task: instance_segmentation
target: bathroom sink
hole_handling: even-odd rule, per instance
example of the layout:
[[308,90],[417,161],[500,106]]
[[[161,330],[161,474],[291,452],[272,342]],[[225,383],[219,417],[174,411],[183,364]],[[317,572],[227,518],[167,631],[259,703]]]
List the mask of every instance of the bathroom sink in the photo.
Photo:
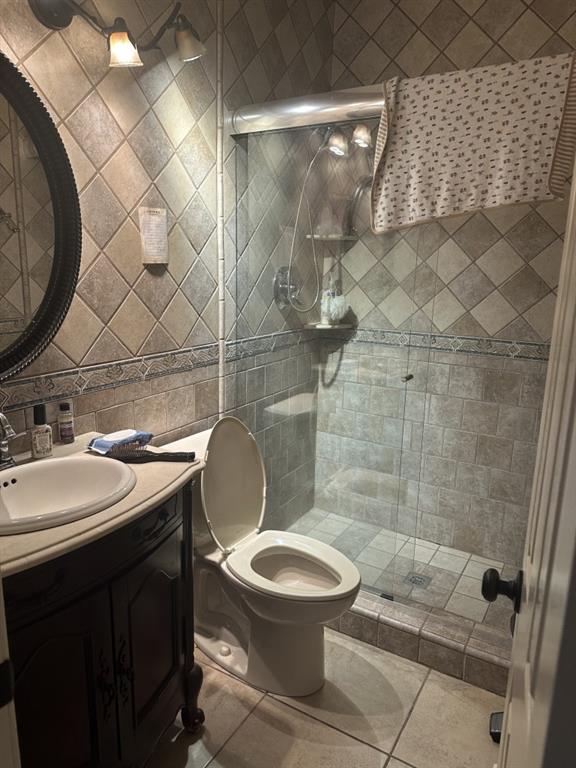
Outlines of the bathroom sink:
[[14,534],[29,531],[35,531],[68,523],[98,512],[118,502],[130,492],[136,483],[135,474],[129,466],[113,459],[85,455],[51,459],[45,459],[0,471],[0,534]]

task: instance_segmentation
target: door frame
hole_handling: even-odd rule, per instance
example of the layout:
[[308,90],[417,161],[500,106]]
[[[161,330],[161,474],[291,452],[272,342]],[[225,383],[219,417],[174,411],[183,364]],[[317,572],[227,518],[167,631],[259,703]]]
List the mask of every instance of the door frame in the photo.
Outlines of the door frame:
[[574,726],[574,708],[576,684],[576,502],[576,183],[571,194],[553,330],[535,472],[523,565],[525,574],[521,611],[516,624],[499,766],[511,768],[522,762],[522,768],[553,768],[564,765],[568,754],[576,755],[576,730]]

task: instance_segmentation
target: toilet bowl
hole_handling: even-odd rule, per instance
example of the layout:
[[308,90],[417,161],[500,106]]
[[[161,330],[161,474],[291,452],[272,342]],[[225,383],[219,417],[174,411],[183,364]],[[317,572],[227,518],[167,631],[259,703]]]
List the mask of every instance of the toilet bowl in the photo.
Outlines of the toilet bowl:
[[200,649],[224,668],[257,687],[280,695],[303,696],[318,690],[324,682],[324,625],[334,620],[352,605],[360,587],[360,573],[349,559],[329,545],[299,534],[261,530],[266,507],[266,480],[264,464],[254,437],[243,423],[234,417],[224,417],[212,429],[205,457],[206,466],[193,495],[195,641]]

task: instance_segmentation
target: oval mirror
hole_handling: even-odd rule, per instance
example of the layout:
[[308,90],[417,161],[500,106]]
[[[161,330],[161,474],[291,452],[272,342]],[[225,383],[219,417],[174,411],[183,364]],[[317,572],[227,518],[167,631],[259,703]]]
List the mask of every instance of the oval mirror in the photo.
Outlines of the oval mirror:
[[40,98],[21,73],[6,56],[0,53],[0,381],[21,370],[42,352],[61,325],[72,300],[78,276],[81,252],[81,223],[79,201],[74,177],[66,151],[54,123]]

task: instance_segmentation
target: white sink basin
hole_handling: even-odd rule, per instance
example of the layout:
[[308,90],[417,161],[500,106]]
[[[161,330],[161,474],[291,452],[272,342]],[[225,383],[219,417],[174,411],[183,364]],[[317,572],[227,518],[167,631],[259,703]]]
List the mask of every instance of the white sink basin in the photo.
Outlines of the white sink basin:
[[29,531],[35,531],[68,523],[98,512],[118,502],[130,492],[136,483],[136,476],[130,467],[116,460],[91,456],[73,456],[64,458],[46,459],[0,471],[0,534],[13,534]]

